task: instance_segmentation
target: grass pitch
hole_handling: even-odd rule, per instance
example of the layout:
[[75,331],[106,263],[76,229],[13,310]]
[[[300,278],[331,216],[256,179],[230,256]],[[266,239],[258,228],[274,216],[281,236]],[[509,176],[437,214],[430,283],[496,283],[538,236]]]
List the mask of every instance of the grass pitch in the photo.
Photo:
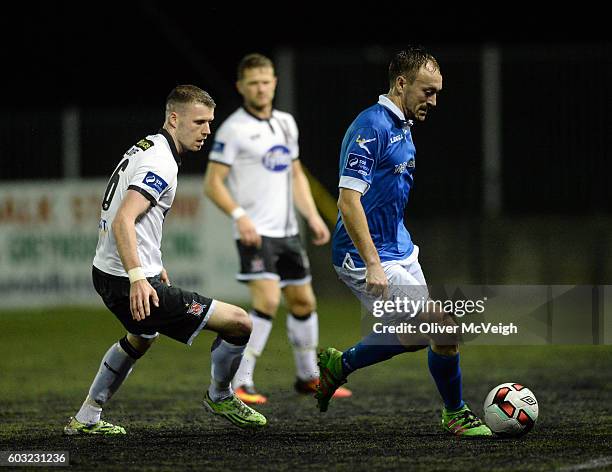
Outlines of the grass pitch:
[[[103,308],[96,310],[55,309],[42,312],[0,312],[0,450],[69,451],[72,470],[134,470],[390,470],[566,470],[612,470],[612,404],[612,346],[539,346],[521,347],[463,346],[461,350],[465,400],[480,415],[483,400],[488,391],[499,383],[513,380],[531,388],[540,403],[540,416],[534,430],[522,439],[462,440],[445,435],[440,427],[440,401],[427,368],[426,351],[407,354],[352,374],[347,385],[355,393],[352,399],[333,400],[327,413],[319,414],[314,398],[300,396],[293,391],[294,372],[293,357],[286,339],[284,314],[281,309],[264,355],[260,358],[255,377],[258,387],[270,396],[269,403],[259,408],[269,419],[268,429],[248,434],[205,412],[200,401],[209,381],[212,333],[204,331],[190,348],[162,337],[142,360],[105,409],[103,418],[126,427],[127,437],[62,437],[62,427],[80,406],[105,350],[125,333],[112,315]],[[343,350],[359,339],[359,308],[355,300],[320,301],[321,347],[332,345]]]

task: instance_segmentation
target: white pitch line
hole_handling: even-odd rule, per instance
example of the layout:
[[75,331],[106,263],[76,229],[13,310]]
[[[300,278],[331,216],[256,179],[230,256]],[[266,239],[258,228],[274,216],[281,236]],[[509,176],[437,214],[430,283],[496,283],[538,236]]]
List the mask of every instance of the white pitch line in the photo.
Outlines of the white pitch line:
[[601,457],[603,458],[594,459],[590,461],[580,464],[569,466],[565,466],[557,470],[560,472],[572,472],[582,470],[594,469],[604,467],[612,464],[612,457]]

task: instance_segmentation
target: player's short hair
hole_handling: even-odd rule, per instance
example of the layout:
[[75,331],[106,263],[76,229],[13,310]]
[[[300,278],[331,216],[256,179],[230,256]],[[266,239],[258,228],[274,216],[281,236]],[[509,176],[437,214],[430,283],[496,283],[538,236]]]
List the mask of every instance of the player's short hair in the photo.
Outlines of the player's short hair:
[[239,63],[237,69],[237,74],[238,80],[242,80],[244,76],[244,71],[248,69],[267,67],[274,69],[274,65],[272,60],[268,57],[258,53],[252,53],[243,57]]
[[434,67],[436,71],[441,69],[436,59],[421,46],[414,46],[410,45],[406,49],[396,53],[390,62],[388,74],[390,87],[393,87],[398,76],[403,75],[409,83],[413,83],[421,67],[425,66],[429,61]]
[[174,111],[179,107],[186,104],[195,103],[199,103],[211,108],[215,108],[216,104],[210,95],[200,88],[194,85],[179,85],[171,91],[166,100],[166,115]]

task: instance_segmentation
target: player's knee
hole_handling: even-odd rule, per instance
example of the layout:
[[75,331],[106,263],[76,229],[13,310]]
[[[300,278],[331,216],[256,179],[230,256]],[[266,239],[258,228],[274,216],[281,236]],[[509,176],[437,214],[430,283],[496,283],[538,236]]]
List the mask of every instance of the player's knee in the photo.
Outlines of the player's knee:
[[120,344],[123,349],[132,357],[137,359],[143,356],[147,351],[153,343],[158,337],[147,338],[140,336],[129,334],[127,334],[124,338],[120,340]]
[[268,294],[268,295],[259,299],[254,302],[253,307],[257,310],[261,312],[265,313],[273,317],[275,316],[277,311],[280,304],[280,294]]
[[249,316],[246,311],[239,307],[233,307],[233,312],[231,316],[230,328],[227,334],[234,338],[249,338],[252,331],[252,322]]
[[439,345],[432,342],[431,347],[432,351],[433,351],[437,354],[444,356],[453,356],[459,353],[459,349],[458,345]]
[[290,311],[295,315],[299,317],[301,316],[305,316],[311,313],[316,310],[316,301],[314,297],[307,296],[309,297],[302,297],[298,299],[292,301],[289,307]]
[[421,332],[427,332],[432,346],[436,346],[449,352],[448,354],[439,354],[446,355],[454,355],[457,351],[457,347],[461,338],[458,326],[452,314],[441,311],[430,311],[419,314],[419,322],[428,325],[420,329]]

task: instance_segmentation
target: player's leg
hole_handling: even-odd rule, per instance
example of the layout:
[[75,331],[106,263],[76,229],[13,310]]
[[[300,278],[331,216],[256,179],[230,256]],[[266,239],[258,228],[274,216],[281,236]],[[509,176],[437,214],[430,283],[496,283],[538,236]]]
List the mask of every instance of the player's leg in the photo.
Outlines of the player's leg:
[[[297,374],[295,388],[299,393],[314,394],[319,383],[319,369],[317,363],[317,350],[319,338],[319,330],[318,315],[316,311],[316,299],[310,282],[298,285],[288,284],[282,290],[289,309],[287,317],[287,334],[293,351]],[[352,395],[351,390],[341,387],[334,392],[334,398],[346,398]]]
[[222,416],[237,426],[244,428],[249,428],[265,426],[267,422],[265,417],[243,403],[232,390],[231,383],[238,369],[251,333],[253,324],[245,311],[238,307],[215,300],[213,311],[206,323],[205,329],[219,333],[211,348],[211,384],[205,395],[204,406],[213,413]]
[[[319,364],[321,375],[319,391],[316,396],[321,411],[326,411],[330,400],[337,389],[346,382],[346,378],[355,371],[387,360],[399,354],[425,348],[428,343],[427,339],[415,334],[411,339],[400,338],[395,334],[383,330],[382,332],[372,331],[356,344],[343,352],[333,348],[327,348],[319,356]],[[427,289],[424,278],[410,272],[407,266],[399,264],[386,264],[384,268],[389,284],[389,299],[406,298],[414,300],[427,299]],[[353,269],[344,267],[336,269],[340,278],[353,292],[360,300],[365,309],[371,311],[375,299],[365,291],[365,269]],[[396,320],[394,313],[387,313],[381,318],[382,324],[386,327]],[[405,317],[410,318],[411,313],[400,313]]]
[[[428,364],[429,370],[444,404],[441,423],[444,430],[455,435],[469,437],[491,436],[492,432],[470,409],[463,399],[462,384],[462,374],[460,366],[460,359],[458,341],[456,335],[430,335],[430,346],[428,352]],[[457,326],[450,313],[432,311],[421,313],[419,321],[444,327]]]
[[231,382],[242,359],[252,328],[252,322],[244,310],[236,306],[221,302],[215,301],[214,311],[208,320],[205,329],[213,331],[218,334],[211,348],[211,385],[209,389],[209,395],[213,401],[217,401],[229,397],[233,394]]
[[245,403],[260,404],[267,402],[267,398],[259,393],[255,388],[253,377],[257,359],[262,353],[267,342],[280,301],[280,289],[279,282],[280,278],[276,271],[276,265],[277,257],[275,253],[276,241],[279,239],[262,236],[262,243],[260,247],[246,246],[237,240],[237,246],[240,259],[240,271],[235,277],[240,281],[248,284],[251,295],[251,308],[249,312],[253,325],[253,330],[240,367],[232,383],[237,394]]
[[248,283],[251,295],[252,308],[249,313],[253,327],[251,335],[245,351],[243,359],[232,383],[237,394],[245,403],[262,404],[266,402],[267,398],[255,390],[254,375],[257,359],[263,353],[269,337],[280,301],[280,289],[278,280],[272,279],[252,280]]
[[158,332],[190,346],[204,328],[218,334],[211,347],[211,383],[204,396],[204,407],[215,414],[222,416],[237,426],[245,428],[258,427],[266,424],[265,417],[247,406],[237,398],[231,388],[231,381],[239,365],[252,328],[252,324],[247,314],[242,308],[205,297],[195,292],[186,291],[178,287],[165,285],[157,277],[149,280],[159,296],[159,307],[152,307],[151,316],[137,323],[148,323],[156,327]]
[[64,430],[64,434],[125,434],[125,428],[111,424],[101,420],[102,408],[119,388],[131,372],[136,361],[145,354],[157,337],[157,334],[151,335],[134,335],[128,334],[110,347],[103,357],[98,371],[90,387],[88,394],[79,411],[70,421]]
[[296,385],[301,384],[307,385],[310,381],[316,381],[319,375],[317,366],[316,349],[318,345],[319,331],[315,297],[311,283],[299,285],[287,285],[282,289],[289,311],[286,321],[287,335],[292,348],[297,372],[297,381]]

